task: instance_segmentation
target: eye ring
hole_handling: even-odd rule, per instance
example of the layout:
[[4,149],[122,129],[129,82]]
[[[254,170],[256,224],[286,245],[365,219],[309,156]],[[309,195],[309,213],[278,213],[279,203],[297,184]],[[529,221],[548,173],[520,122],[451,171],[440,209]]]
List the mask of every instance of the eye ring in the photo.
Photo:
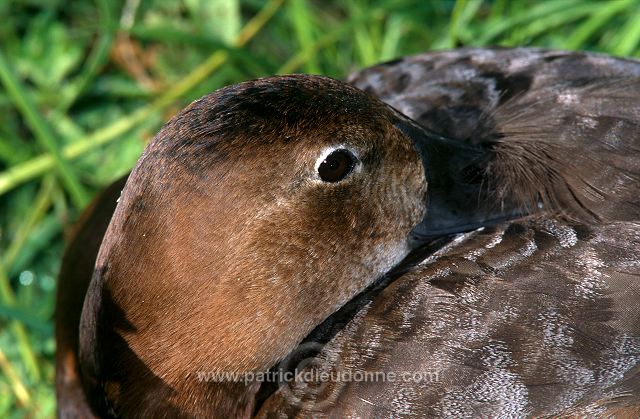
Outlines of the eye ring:
[[355,168],[358,160],[356,156],[349,150],[345,148],[337,148],[326,155],[317,167],[317,173],[319,177],[323,182],[332,183],[339,182],[349,175]]

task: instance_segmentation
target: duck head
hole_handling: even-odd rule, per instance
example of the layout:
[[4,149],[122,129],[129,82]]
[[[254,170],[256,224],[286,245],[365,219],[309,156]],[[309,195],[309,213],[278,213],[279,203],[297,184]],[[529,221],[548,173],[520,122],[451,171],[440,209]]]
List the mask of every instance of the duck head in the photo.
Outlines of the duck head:
[[478,185],[465,170],[483,159],[483,149],[445,139],[429,132],[370,95],[341,82],[318,76],[283,76],[257,80],[224,88],[192,103],[169,122],[150,143],[129,178],[103,242],[81,317],[80,356],[84,384],[96,410],[102,414],[146,416],[156,414],[218,416],[251,414],[258,384],[198,381],[197,372],[238,373],[266,371],[293,350],[315,326],[403,260],[414,249],[434,237],[464,231],[490,221],[509,217],[512,211],[504,208],[477,216]]

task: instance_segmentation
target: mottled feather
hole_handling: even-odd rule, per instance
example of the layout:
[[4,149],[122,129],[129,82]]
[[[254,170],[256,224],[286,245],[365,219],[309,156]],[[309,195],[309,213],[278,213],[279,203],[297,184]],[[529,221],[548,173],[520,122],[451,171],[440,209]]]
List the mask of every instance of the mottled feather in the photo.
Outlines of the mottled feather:
[[326,344],[319,355],[302,370],[318,370],[333,374],[365,372],[423,373],[422,380],[359,382],[297,382],[283,386],[262,405],[259,417],[505,417],[578,415],[631,417],[638,414],[640,403],[640,110],[640,63],[593,54],[523,49],[466,49],[418,55],[367,69],[348,78],[351,83],[375,95],[429,129],[455,139],[494,148],[491,160],[480,164],[479,177],[498,205],[504,200],[519,200],[542,214],[529,219],[463,235],[370,298],[365,297],[347,317],[344,327],[320,329],[312,338]]

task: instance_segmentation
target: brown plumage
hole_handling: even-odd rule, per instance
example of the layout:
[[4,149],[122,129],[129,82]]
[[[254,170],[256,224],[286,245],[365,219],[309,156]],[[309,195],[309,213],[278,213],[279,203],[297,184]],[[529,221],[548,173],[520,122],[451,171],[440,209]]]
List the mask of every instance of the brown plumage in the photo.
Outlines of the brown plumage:
[[[226,89],[192,105],[166,126],[149,147],[128,184],[100,255],[81,324],[81,363],[89,400],[102,416],[236,414],[266,416],[515,416],[635,414],[640,404],[640,188],[640,63],[597,55],[526,49],[501,50],[471,49],[420,55],[373,67],[351,76],[348,80],[414,120],[418,124],[337,82],[316,78],[269,79]],[[320,352],[308,368],[329,372],[420,372],[424,380],[360,382],[294,383],[281,386],[203,383],[192,377],[199,370],[265,371],[284,357],[289,368],[308,346]],[[309,189],[290,158],[312,162],[321,148],[337,140],[368,156],[350,183],[331,190]],[[58,391],[61,416],[73,414],[79,381],[59,378],[79,376],[74,360],[77,335],[67,330],[80,321],[73,316],[58,316]],[[59,301],[79,301],[65,285],[74,280],[81,298],[89,281],[87,269],[72,275],[67,267],[84,256],[69,254],[62,265]],[[402,236],[411,246],[424,245],[403,261]],[[419,205],[426,179],[427,201]],[[224,277],[211,280],[211,271]]]

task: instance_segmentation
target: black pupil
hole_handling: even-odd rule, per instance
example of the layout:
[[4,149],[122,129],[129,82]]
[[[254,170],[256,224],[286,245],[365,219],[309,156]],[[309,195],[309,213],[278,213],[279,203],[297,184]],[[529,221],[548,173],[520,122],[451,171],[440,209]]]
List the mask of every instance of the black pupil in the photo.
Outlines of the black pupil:
[[328,155],[318,168],[318,172],[321,179],[326,182],[338,182],[347,176],[353,168],[355,164],[355,158],[352,153],[344,149],[339,149]]

